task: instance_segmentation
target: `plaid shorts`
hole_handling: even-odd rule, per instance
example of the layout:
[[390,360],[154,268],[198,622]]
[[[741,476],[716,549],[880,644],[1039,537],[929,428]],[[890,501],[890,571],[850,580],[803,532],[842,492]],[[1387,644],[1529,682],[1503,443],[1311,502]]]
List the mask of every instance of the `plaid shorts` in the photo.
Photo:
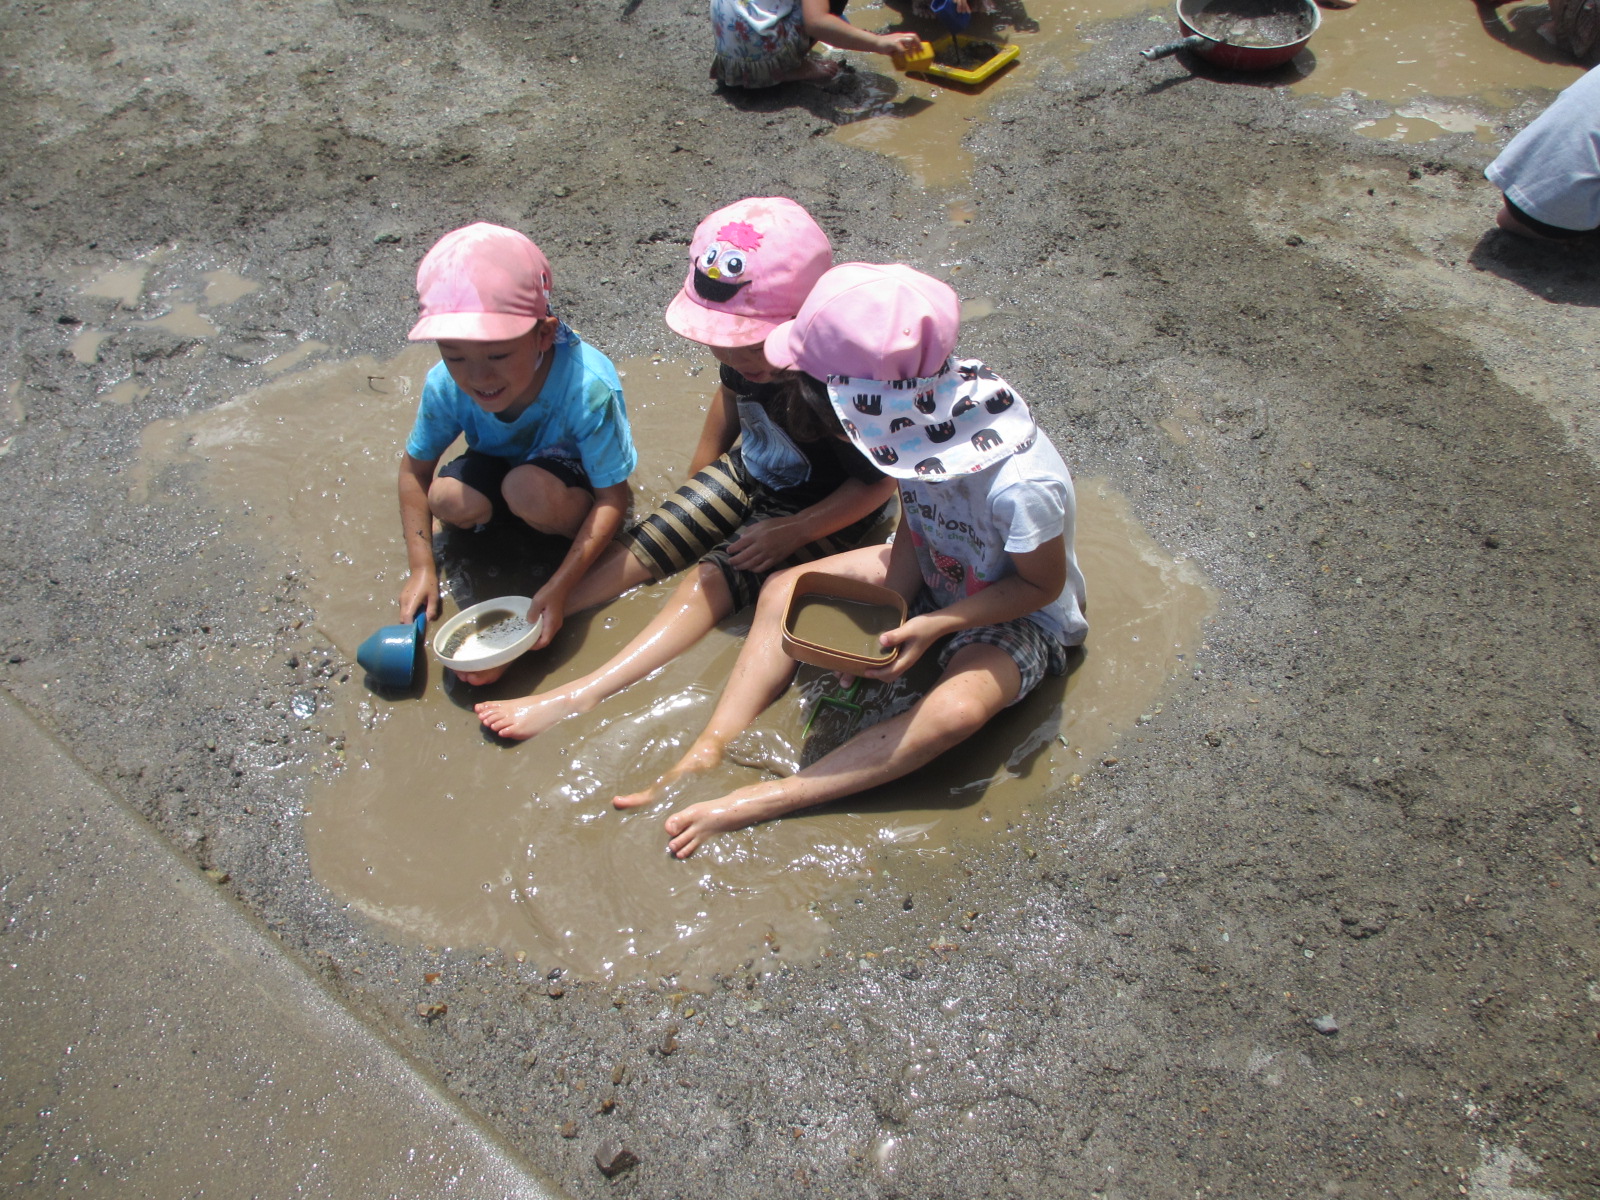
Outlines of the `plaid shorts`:
[[[937,662],[942,671],[957,652],[967,645],[981,644],[997,646],[1017,664],[1021,677],[1021,686],[1011,705],[1021,701],[1042,681],[1046,674],[1057,676],[1065,674],[1068,668],[1068,647],[1062,639],[1026,616],[994,625],[980,626],[960,631],[950,637],[939,650]],[[924,587],[909,608],[908,616],[919,616],[935,611],[940,607],[932,593]]]
[[771,518],[790,516],[807,506],[772,491],[749,475],[737,446],[692,477],[620,537],[623,545],[659,580],[701,561],[714,565],[721,571],[737,609],[754,604],[764,579],[773,571],[853,549],[878,518],[878,513],[806,545],[770,571],[760,572],[733,567],[726,548],[746,526]]

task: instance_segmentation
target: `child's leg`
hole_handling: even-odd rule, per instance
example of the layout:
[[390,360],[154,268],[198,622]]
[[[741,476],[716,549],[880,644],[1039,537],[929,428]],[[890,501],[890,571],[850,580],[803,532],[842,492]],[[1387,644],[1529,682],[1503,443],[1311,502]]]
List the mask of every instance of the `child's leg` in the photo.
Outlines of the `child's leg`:
[[568,615],[608,602],[637,587],[659,578],[620,542],[612,542],[573,589],[568,598]]
[[428,489],[428,501],[432,514],[445,524],[469,530],[487,524],[495,518],[503,482],[512,465],[508,460],[469,449],[438,469]]
[[664,794],[666,786],[687,773],[710,769],[720,762],[727,743],[747,728],[787,688],[797,665],[782,649],[782,620],[795,580],[806,570],[817,569],[881,584],[887,573],[889,547],[870,546],[774,574],[762,588],[751,627],[726,686],[705,729],[675,765],[646,790],[616,797],[613,802],[618,808],[630,808],[654,802]]
[[933,688],[907,712],[868,729],[787,779],[756,783],[714,800],[697,803],[669,816],[665,824],[671,853],[685,859],[712,833],[736,829],[860,792],[904,776],[970,736],[1019,695],[1023,676],[1009,653],[994,645],[977,643],[962,647],[953,657]]
[[493,515],[493,505],[490,498],[457,478],[438,475],[428,488],[427,498],[431,514],[445,524],[469,530],[489,522]]
[[683,581],[649,624],[618,654],[591,673],[555,689],[522,698],[476,704],[475,711],[485,726],[504,738],[524,739],[536,736],[567,716],[589,711],[603,699],[640,680],[684,652],[733,611],[733,603],[720,569],[703,563]]
[[555,473],[544,465],[525,462],[508,472],[502,485],[502,496],[511,512],[538,532],[571,538],[575,536],[593,505],[593,494],[586,483],[576,483]]

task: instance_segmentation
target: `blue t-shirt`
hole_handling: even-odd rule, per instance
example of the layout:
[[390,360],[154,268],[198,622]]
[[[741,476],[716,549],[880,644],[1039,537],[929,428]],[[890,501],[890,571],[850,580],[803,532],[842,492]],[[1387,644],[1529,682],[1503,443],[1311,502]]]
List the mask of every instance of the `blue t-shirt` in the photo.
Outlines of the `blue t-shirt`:
[[469,449],[520,464],[537,457],[558,457],[579,460],[592,486],[597,489],[621,483],[631,474],[637,463],[619,378],[610,360],[562,324],[552,351],[553,358],[547,378],[535,400],[515,421],[507,422],[483,410],[453,382],[443,361],[429,370],[414,426],[406,443],[406,453],[420,462],[436,461],[458,435],[464,435]]

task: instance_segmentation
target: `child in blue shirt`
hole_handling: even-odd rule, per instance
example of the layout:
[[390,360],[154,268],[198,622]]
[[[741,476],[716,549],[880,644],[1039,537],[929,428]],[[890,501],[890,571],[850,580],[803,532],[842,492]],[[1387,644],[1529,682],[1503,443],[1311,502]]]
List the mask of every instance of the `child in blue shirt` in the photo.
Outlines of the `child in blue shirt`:
[[[439,579],[432,546],[432,521],[472,530],[507,512],[539,532],[572,538],[571,548],[532,601],[527,620],[543,622],[533,649],[546,645],[562,627],[570,591],[619,531],[632,497],[627,480],[636,464],[620,382],[611,361],[585,343],[549,310],[551,275],[546,257],[529,238],[511,229],[479,222],[446,235],[424,257],[416,277],[422,314],[408,338],[437,341],[442,361],[430,371],[399,469],[399,500],[410,573],[399,598],[407,622],[422,608],[433,618],[440,612]],[[441,469],[437,465],[448,446],[463,434],[468,449]]]

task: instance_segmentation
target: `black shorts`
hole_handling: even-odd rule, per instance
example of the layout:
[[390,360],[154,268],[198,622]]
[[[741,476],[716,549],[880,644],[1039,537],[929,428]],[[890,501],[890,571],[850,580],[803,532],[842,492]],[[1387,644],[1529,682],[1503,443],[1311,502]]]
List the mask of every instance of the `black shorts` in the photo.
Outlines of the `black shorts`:
[[1504,196],[1505,205],[1512,215],[1521,223],[1537,233],[1547,238],[1563,240],[1576,239],[1594,230],[1578,230],[1552,225],[1533,217],[1514,203],[1509,196]]
[[581,463],[574,459],[556,456],[534,458],[522,463],[468,449],[439,469],[435,476],[455,479],[483,495],[490,501],[493,509],[493,520],[498,521],[512,516],[503,498],[502,489],[504,480],[511,470],[520,465],[536,466],[548,472],[567,486],[593,490]]

